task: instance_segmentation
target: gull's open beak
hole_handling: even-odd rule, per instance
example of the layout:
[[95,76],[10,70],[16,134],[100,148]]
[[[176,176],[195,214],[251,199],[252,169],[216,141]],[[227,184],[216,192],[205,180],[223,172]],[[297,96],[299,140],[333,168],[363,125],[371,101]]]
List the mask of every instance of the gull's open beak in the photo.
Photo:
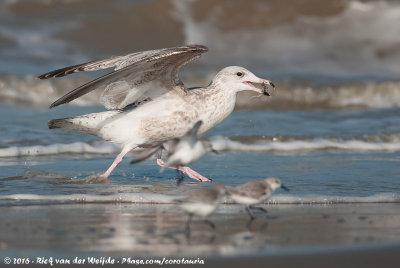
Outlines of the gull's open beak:
[[[261,80],[261,82],[256,82],[244,81],[243,83],[247,85],[251,86],[253,91],[260,93],[266,96],[271,96],[272,91],[275,87],[275,86],[271,81],[267,80]],[[269,87],[269,86],[273,88],[271,90]]]
[[287,186],[281,185],[281,188],[287,191],[290,191],[289,188],[285,187]]

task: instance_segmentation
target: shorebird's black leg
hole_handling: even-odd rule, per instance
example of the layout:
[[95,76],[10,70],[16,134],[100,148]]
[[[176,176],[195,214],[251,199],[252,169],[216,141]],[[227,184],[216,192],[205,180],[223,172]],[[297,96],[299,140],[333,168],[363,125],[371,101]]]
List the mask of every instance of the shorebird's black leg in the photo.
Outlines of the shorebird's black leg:
[[246,210],[249,215],[251,220],[254,220],[255,217],[253,216],[250,210],[250,206],[249,208],[247,205]]
[[181,171],[177,169],[177,179],[176,177],[177,181],[177,186],[178,186],[184,181],[184,177],[185,175]]
[[214,231],[216,228],[216,227],[214,223],[207,219],[205,219],[204,222],[206,222]]
[[189,241],[190,235],[190,225],[192,220],[193,214],[189,214],[188,219],[186,223],[185,232],[187,238]]
[[255,219],[253,216],[252,218],[250,218],[246,225],[246,228],[249,229],[247,230],[251,232],[254,230],[251,229],[251,225]]
[[268,222],[266,222],[261,226],[260,231],[263,231],[261,232],[265,231],[265,230],[268,226]]
[[265,213],[269,212],[264,208],[262,207],[255,207],[251,206],[248,208],[252,209],[256,209],[261,211]]
[[162,155],[163,149],[159,150],[156,154],[156,158],[158,159],[161,159],[162,157]]

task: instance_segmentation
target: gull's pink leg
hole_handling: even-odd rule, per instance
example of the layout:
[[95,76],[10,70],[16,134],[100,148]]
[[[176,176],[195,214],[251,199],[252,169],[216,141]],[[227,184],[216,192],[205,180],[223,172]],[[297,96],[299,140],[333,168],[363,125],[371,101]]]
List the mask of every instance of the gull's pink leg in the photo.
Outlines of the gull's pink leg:
[[[187,175],[191,178],[202,182],[211,182],[211,179],[209,179],[205,177],[188,167],[184,166],[180,166],[176,167],[169,167],[167,168],[176,169],[182,172]],[[159,158],[157,158],[157,165],[162,166],[160,167],[165,167],[165,164],[163,160]]]
[[121,152],[121,153],[117,155],[117,156],[111,165],[106,172],[99,176],[97,180],[100,182],[103,181],[108,181],[108,177],[109,177],[111,173],[120,162],[122,162],[123,157],[131,150],[131,147],[127,148],[124,148]]

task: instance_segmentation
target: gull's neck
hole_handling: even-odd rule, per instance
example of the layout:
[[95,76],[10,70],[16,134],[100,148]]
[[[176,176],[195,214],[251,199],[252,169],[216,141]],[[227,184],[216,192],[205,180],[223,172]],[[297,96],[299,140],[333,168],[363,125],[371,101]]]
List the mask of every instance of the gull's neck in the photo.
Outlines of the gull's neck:
[[212,128],[224,120],[233,110],[235,106],[236,100],[236,90],[224,87],[223,84],[213,82],[209,86],[202,88],[197,88],[189,91],[188,98],[189,96],[190,101],[199,114],[199,119],[203,120],[204,124],[201,128],[201,133],[205,132]]

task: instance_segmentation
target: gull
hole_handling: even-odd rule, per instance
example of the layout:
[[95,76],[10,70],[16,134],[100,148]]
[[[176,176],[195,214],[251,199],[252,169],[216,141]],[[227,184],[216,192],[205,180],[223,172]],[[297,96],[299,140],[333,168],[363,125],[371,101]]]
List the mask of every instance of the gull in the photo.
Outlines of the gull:
[[289,192],[289,189],[283,185],[279,179],[275,177],[271,177],[261,181],[251,181],[228,190],[228,195],[237,203],[246,205],[246,210],[249,215],[252,221],[255,217],[251,214],[250,209],[253,208],[258,209],[264,212],[268,212],[264,208],[258,207],[253,207],[253,205],[261,204],[270,198],[270,197],[277,188],[281,188]]
[[[145,151],[138,155],[135,159],[131,161],[132,164],[140,162],[150,157],[155,154],[159,155],[157,159],[159,165],[162,166],[161,171],[162,173],[165,168],[174,168],[185,174],[190,174],[190,170],[187,170],[186,166],[200,159],[209,152],[217,153],[217,151],[213,149],[211,142],[207,139],[198,139],[198,133],[199,129],[203,122],[200,120],[183,136],[180,138],[175,138],[167,141]],[[161,159],[161,153],[164,148],[167,152],[167,158],[165,163]]]
[[[227,67],[218,72],[211,83],[206,87],[191,89],[186,88],[178,76],[179,69],[188,62],[199,57],[209,49],[205,46],[199,45],[184,46],[146,51],[94,61],[63,68],[40,75],[40,79],[65,76],[77,72],[114,68],[114,71],[87,83],[69,92],[51,104],[50,108],[71,102],[75,99],[96,89],[103,89],[100,101],[108,111],[83,115],[69,118],[53,119],[48,122],[49,129],[60,128],[66,130],[80,132],[97,136],[120,147],[121,151],[107,170],[98,177],[99,181],[108,181],[108,177],[129,151],[151,147],[161,142],[182,136],[199,120],[204,121],[199,130],[199,135],[203,134],[222,122],[233,111],[236,100],[236,94],[241,91],[254,91],[261,95],[270,96],[270,90],[269,86],[274,87],[273,83],[268,80],[259,78],[246,69],[238,66]],[[208,179],[188,167],[184,171],[189,177],[202,181],[208,181]]]
[[219,201],[224,197],[226,193],[226,187],[222,184],[216,184],[211,187],[203,188],[198,189],[184,199],[177,200],[181,207],[187,212],[189,216],[186,225],[186,231],[189,232],[190,230],[190,224],[194,215],[202,217],[206,223],[207,223],[215,230],[215,224],[205,218],[215,211],[219,204]]

